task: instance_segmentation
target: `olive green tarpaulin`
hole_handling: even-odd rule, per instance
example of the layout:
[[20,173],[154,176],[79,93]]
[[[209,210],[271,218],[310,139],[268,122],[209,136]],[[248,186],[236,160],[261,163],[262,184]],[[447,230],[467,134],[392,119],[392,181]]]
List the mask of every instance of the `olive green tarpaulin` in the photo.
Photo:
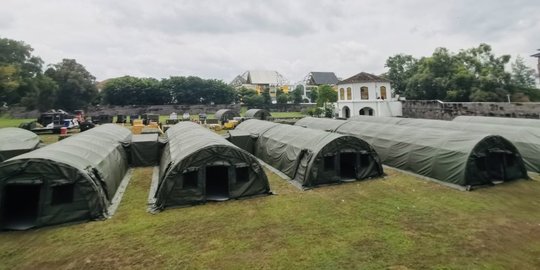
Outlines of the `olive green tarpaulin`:
[[0,162],[7,160],[18,155],[26,153],[36,149],[39,147],[40,141],[39,136],[32,132],[24,129],[8,127],[9,128],[0,128]]
[[497,181],[505,181],[523,178],[528,178],[524,163],[519,152],[512,143],[500,136],[453,130],[442,130],[436,129],[353,121],[349,121],[315,118],[308,117],[298,121],[295,125],[357,136],[370,143],[376,150],[384,164],[445,182],[461,186],[472,186],[490,184]]
[[361,116],[350,119],[362,122],[371,122],[392,124],[425,128],[431,128],[447,130],[458,130],[468,132],[478,133],[501,136],[513,143],[520,153],[526,166],[527,170],[534,172],[540,172],[540,129],[521,126],[509,126],[488,124],[467,122],[461,122],[437,120],[408,118],[384,117],[376,117]]
[[101,219],[108,215],[107,209],[119,186],[128,168],[127,158],[122,144],[129,142],[131,134],[128,129],[111,124],[105,124],[65,139],[59,142],[13,158],[0,164],[0,226],[4,229],[23,229],[83,220]]
[[166,133],[168,142],[163,151],[160,163],[159,182],[154,196],[155,200],[154,211],[172,206],[201,203],[211,200],[223,200],[263,194],[268,194],[270,190],[268,180],[262,167],[254,156],[232,144],[224,138],[209,130],[197,124],[190,122],[181,122],[168,129]]
[[495,117],[469,116],[458,116],[453,119],[453,121],[458,122],[482,123],[485,124],[492,124],[508,126],[516,126],[531,127],[540,128],[540,119],[531,119],[517,118]]
[[234,119],[234,117],[238,117],[240,116],[238,112],[228,109],[221,109],[216,112],[214,116],[216,117],[214,118],[221,122],[226,122],[226,121]]
[[378,155],[370,145],[359,138],[316,130],[257,120],[247,120],[238,125],[236,130],[250,133],[256,140],[253,146],[253,154],[265,162],[279,170],[305,187],[310,187],[330,183],[381,176],[383,171]]
[[270,118],[271,118],[271,114],[267,110],[261,109],[249,109],[251,110],[247,110],[244,115],[245,118],[253,119],[266,120]]
[[130,165],[137,167],[140,166],[154,166],[158,164],[160,157],[160,151],[162,147],[162,144],[159,140],[159,134],[141,134],[139,135],[133,135],[129,148],[130,156]]

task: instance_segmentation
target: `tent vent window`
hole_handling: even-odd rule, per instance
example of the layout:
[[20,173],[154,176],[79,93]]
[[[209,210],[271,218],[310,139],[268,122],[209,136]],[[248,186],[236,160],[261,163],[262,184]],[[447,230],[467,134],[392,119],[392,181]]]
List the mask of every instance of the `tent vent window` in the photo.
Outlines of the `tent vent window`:
[[189,172],[183,173],[183,188],[186,189],[197,188],[198,186],[198,171],[193,171]]
[[361,154],[360,157],[360,164],[363,166],[367,166],[370,162],[370,155],[368,154]]
[[328,156],[324,157],[324,170],[327,171],[335,170],[334,159],[335,161],[335,156]]
[[63,184],[65,185],[61,185],[52,187],[52,194],[51,205],[55,205],[68,204],[73,202],[74,196],[74,184]]
[[238,167],[240,168],[236,168],[236,182],[239,183],[247,183],[249,180],[249,167]]

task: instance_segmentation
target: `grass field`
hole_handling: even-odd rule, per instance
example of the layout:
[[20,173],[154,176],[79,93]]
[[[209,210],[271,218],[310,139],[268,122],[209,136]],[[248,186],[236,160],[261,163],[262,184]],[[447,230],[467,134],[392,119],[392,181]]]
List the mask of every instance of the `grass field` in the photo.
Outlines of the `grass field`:
[[468,192],[458,191],[389,169],[386,178],[324,187],[306,191],[300,191],[271,172],[267,171],[272,189],[277,195],[172,209],[153,215],[146,212],[146,204],[151,178],[152,168],[137,168],[115,216],[108,220],[45,228],[23,232],[0,232],[0,269],[299,269],[540,269],[540,177],[530,181],[520,181]]
[[272,189],[278,195],[172,209],[153,215],[146,212],[146,203],[152,168],[138,168],[135,173],[118,211],[112,219],[66,226],[45,228],[24,232],[5,232],[0,234],[0,268],[7,269],[258,269],[315,269],[385,269],[539,269],[540,262],[540,181],[522,181],[469,192],[458,191],[391,170],[386,171],[388,176],[382,179],[324,187],[302,192],[268,171]]

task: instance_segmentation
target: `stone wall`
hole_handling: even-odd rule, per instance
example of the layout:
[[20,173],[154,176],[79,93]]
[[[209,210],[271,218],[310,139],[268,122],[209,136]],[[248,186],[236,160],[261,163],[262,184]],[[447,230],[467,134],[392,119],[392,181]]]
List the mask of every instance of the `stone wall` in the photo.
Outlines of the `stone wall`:
[[407,101],[403,101],[403,116],[411,118],[421,118],[434,119],[451,120],[457,116],[463,115],[478,116],[512,117],[519,118],[529,118],[540,119],[540,103],[515,103],[467,102],[444,102],[433,100],[420,101],[414,100],[409,100]]
[[[89,108],[84,112],[89,116],[96,116],[101,114],[114,115],[122,114],[126,115],[150,113],[163,115],[167,115],[173,112],[180,114],[187,112],[193,115],[198,114],[202,112],[212,114],[221,109],[230,109],[240,111],[242,106],[238,104],[232,104],[230,105],[161,105],[115,106],[94,106]],[[316,104],[273,104],[273,105],[262,107],[272,112],[298,112],[314,106]],[[12,107],[8,109],[4,109],[3,113],[7,114],[15,118],[39,118],[40,112],[36,110],[30,111],[26,111],[24,107]]]

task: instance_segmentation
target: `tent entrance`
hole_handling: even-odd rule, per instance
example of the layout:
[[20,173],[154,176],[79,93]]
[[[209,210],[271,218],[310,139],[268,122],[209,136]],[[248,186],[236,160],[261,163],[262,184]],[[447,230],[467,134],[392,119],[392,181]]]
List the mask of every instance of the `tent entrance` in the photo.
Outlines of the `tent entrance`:
[[340,177],[343,179],[355,179],[357,178],[356,174],[357,154],[355,153],[340,153]]
[[516,156],[512,154],[505,151],[490,151],[486,156],[481,158],[477,160],[477,168],[481,171],[487,176],[489,181],[493,183],[499,183],[516,178],[513,176],[512,171],[515,167],[518,162]]
[[3,200],[2,227],[3,229],[18,230],[25,230],[34,227],[36,224],[38,213],[41,189],[42,185],[40,184],[15,184],[11,185],[6,185],[4,188]]
[[206,200],[220,201],[227,200],[229,199],[229,166],[207,166],[206,169]]

